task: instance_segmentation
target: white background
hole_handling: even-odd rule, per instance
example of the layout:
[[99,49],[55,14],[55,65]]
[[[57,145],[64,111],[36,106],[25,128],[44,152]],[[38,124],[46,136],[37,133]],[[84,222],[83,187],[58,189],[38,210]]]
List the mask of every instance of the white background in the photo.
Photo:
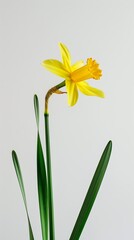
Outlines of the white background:
[[12,149],[16,150],[19,157],[25,184],[29,211],[36,240],[41,240],[41,235],[37,197],[36,170],[36,128],[33,105],[33,96],[36,92],[40,100],[41,120],[41,135],[44,144],[43,119],[44,97],[49,88],[63,80],[46,71],[41,65],[42,60],[50,58],[60,59],[58,42],[66,43],[71,52],[73,62],[91,57],[95,58],[100,64],[103,71],[103,76],[100,81],[89,80],[91,85],[103,90],[107,98],[102,99],[80,95],[77,105],[71,108],[67,106],[66,94],[61,96],[55,95],[51,98],[50,109],[50,118],[53,174],[56,229],[56,240],[68,240],[90,182],[104,147],[109,140],[113,140],[113,150],[110,162],[102,185],[99,194],[81,237],[81,240],[134,240],[134,234],[134,136],[134,5],[133,0],[102,0],[98,1],[84,0],[58,0],[54,1],[32,0],[1,0],[0,5],[0,240],[24,240],[29,239],[26,215],[11,158]]

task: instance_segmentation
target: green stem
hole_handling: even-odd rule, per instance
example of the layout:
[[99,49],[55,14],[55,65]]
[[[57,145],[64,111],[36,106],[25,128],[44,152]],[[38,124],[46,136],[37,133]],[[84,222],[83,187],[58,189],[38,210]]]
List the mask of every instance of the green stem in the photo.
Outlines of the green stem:
[[[46,162],[47,168],[48,192],[48,211],[49,217],[48,215],[49,221],[49,239],[51,240],[55,240],[55,233],[54,216],[54,211],[53,194],[52,177],[51,157],[50,144],[49,124],[49,118],[48,107],[48,103],[50,96],[54,93],[59,93],[59,92],[57,92],[60,88],[65,86],[65,81],[64,81],[59,84],[51,88],[47,93],[45,97],[45,111],[44,115],[45,125],[45,131],[46,149]],[[60,93],[64,93],[65,92],[61,92]]]
[[55,235],[54,218],[54,210],[53,199],[53,195],[52,178],[52,172],[51,161],[50,144],[49,126],[49,114],[47,113],[44,114],[45,122],[45,130],[46,146],[46,156],[47,168],[48,184],[48,205],[49,211],[48,209],[49,215],[49,236],[50,240],[55,240]]

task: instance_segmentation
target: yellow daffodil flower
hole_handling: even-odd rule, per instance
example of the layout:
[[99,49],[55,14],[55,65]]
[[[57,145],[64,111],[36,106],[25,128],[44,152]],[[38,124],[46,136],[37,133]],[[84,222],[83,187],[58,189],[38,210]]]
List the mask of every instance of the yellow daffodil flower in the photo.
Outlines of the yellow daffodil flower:
[[69,106],[71,106],[75,105],[78,99],[78,90],[84,94],[90,96],[97,96],[103,98],[105,94],[100,90],[92,87],[84,80],[91,79],[99,80],[102,75],[102,72],[100,68],[99,69],[99,64],[94,60],[92,58],[88,58],[87,61],[86,65],[84,65],[83,61],[79,61],[72,65],[71,62],[71,56],[69,51],[65,45],[63,43],[59,43],[60,53],[61,51],[62,62],[53,59],[45,60],[42,63],[43,67],[44,67],[51,72],[65,79],[66,88],[67,90],[68,102]]

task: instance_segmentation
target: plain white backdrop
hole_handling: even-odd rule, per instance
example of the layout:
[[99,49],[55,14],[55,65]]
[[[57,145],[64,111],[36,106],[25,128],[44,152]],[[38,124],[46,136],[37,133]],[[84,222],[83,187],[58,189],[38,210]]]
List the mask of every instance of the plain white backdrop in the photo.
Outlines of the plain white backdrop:
[[0,7],[0,240],[25,240],[29,239],[26,215],[11,157],[11,152],[14,148],[18,154],[23,174],[27,196],[28,206],[34,233],[36,240],[41,240],[37,195],[36,172],[36,128],[33,105],[33,94],[37,94],[40,102],[41,122],[40,121],[42,141],[44,144],[43,119],[44,97],[49,88],[63,80],[46,71],[41,65],[42,60],[50,58],[61,59],[58,47],[58,42],[64,42],[71,51],[73,63],[77,60],[85,60],[89,57],[93,57],[99,62],[103,72],[103,76],[100,81],[90,81],[91,85],[103,90],[107,98],[102,99],[80,95],[77,105],[71,108],[67,106],[66,96],[52,96],[50,104],[50,120],[54,195],[55,205],[56,239],[61,240],[68,240],[90,182],[102,152],[107,142],[111,139],[113,143],[113,150],[110,162],[102,185],[90,216],[81,236],[81,240],[120,240],[134,240],[134,136],[134,6],[134,2],[130,0],[102,0],[98,1],[84,0],[52,0],[26,0],[0,0]]

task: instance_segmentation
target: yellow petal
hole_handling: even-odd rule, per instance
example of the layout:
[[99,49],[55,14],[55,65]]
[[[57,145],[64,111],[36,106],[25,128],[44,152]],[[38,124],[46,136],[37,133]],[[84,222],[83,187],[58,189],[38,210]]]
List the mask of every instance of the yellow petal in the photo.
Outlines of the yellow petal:
[[60,50],[63,63],[66,69],[69,71],[71,70],[71,57],[70,53],[68,49],[63,43],[59,43]]
[[52,59],[48,59],[50,60],[45,60],[42,62],[42,66],[44,67],[51,72],[63,78],[67,78],[69,75],[69,74],[65,68],[64,67],[64,66],[60,61]]
[[84,94],[90,96],[97,96],[103,98],[104,98],[104,93],[100,90],[92,87],[86,82],[85,81],[77,83],[77,86],[80,91]]
[[70,80],[66,80],[66,86],[67,90],[68,102],[69,106],[71,106],[75,105],[78,99],[78,92],[76,84],[74,83]]
[[83,65],[84,67],[84,62],[82,60],[77,62],[71,66],[71,70],[74,71],[82,67]]

